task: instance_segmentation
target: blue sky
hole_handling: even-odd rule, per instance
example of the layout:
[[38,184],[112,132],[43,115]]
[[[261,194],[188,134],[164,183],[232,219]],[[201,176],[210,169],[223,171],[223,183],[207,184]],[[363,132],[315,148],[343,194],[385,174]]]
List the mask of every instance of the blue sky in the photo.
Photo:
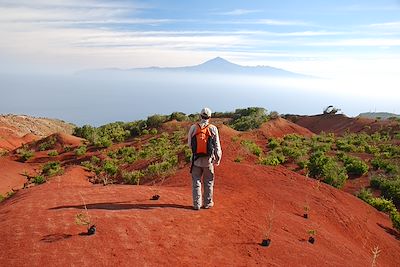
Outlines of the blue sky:
[[328,67],[320,69],[323,64],[330,63],[333,69],[341,64],[351,66],[380,65],[389,71],[399,59],[400,45],[400,1],[389,0],[375,1],[111,1],[80,0],[0,0],[0,55],[3,59],[1,69],[33,70],[73,69],[100,67],[109,67],[176,66],[196,64],[216,56],[221,56],[239,64],[252,65],[273,65],[311,74],[330,75],[333,70]]
[[329,84],[315,84],[309,87],[319,86],[319,90],[334,89],[345,94],[351,88],[353,94],[362,93],[374,99],[377,91],[393,100],[400,97],[397,86],[400,82],[400,0],[289,1],[253,1],[165,1],[47,0],[0,0],[0,73],[23,73],[35,75],[46,73],[73,73],[82,69],[105,68],[126,68],[156,66],[176,66],[195,65],[218,56],[240,65],[267,65],[301,73],[330,79]]

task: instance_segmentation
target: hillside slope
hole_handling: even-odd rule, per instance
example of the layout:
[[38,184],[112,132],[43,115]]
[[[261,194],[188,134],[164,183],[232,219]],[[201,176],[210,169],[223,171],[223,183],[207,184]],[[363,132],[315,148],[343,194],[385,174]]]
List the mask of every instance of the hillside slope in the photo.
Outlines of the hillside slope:
[[11,150],[24,144],[41,138],[57,132],[71,134],[75,126],[71,123],[67,123],[61,120],[44,118],[37,118],[29,116],[23,115],[0,115],[0,149]]
[[[109,186],[93,185],[87,181],[89,173],[78,166],[68,165],[63,175],[55,177],[45,184],[19,191],[12,197],[0,203],[0,234],[2,238],[0,244],[0,258],[5,265],[16,266],[69,266],[74,265],[93,266],[97,265],[140,266],[337,266],[370,266],[372,259],[371,249],[377,245],[382,251],[378,259],[378,266],[400,266],[400,236],[393,230],[388,216],[376,210],[355,197],[349,194],[295,173],[282,167],[267,167],[246,162],[236,163],[234,159],[239,145],[232,140],[238,133],[226,126],[221,125],[220,130],[222,146],[224,150],[223,162],[216,169],[215,196],[215,206],[209,210],[193,211],[191,205],[191,181],[187,165],[168,178],[164,183],[152,186],[113,185]],[[83,236],[84,227],[75,225],[75,215],[84,212],[85,203],[92,221],[97,225],[97,233],[92,236]],[[268,215],[272,215],[271,247],[265,248],[259,245],[268,228]],[[309,229],[317,231],[315,245],[307,242]],[[303,219],[303,206],[310,205],[310,219]],[[162,197],[157,201],[148,200],[156,193]]]
[[385,121],[366,118],[359,117],[355,118],[351,118],[346,116],[342,114],[321,114],[323,115],[305,116],[288,116],[288,119],[292,120],[297,124],[303,127],[308,129],[314,133],[318,134],[322,132],[330,133],[334,133],[340,135],[344,134],[346,131],[351,132],[357,133],[363,131],[367,133],[373,133],[379,131],[383,129],[390,129],[394,132],[400,130],[400,124],[394,121],[384,120]]

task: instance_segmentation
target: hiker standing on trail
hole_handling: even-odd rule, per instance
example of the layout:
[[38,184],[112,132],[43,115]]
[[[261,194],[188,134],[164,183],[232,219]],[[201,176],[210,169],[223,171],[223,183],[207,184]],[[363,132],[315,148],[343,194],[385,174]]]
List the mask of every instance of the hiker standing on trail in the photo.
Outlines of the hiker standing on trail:
[[192,151],[192,164],[191,166],[192,182],[193,206],[195,210],[199,210],[201,208],[202,202],[201,177],[203,176],[204,184],[204,209],[212,208],[214,204],[213,199],[214,173],[214,164],[219,165],[221,160],[222,154],[218,131],[217,127],[209,123],[209,120],[211,116],[211,110],[208,108],[203,108],[200,114],[201,118],[200,122],[192,125],[188,134],[188,144]]

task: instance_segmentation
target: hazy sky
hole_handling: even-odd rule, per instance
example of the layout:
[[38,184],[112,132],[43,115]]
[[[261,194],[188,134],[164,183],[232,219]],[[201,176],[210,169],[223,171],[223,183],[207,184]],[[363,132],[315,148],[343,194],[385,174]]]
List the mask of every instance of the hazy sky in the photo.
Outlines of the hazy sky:
[[0,0],[0,73],[71,73],[83,69],[116,67],[123,68],[158,66],[176,66],[195,65],[218,56],[242,65],[267,65],[305,74],[328,78],[332,81],[320,86],[346,93],[351,88],[351,94],[365,94],[372,98],[385,96],[392,101],[400,98],[398,87],[400,80],[400,0],[347,0],[323,1],[311,0],[305,1],[289,0],[275,1],[263,0],[241,1],[178,0],[124,1],[88,0]]

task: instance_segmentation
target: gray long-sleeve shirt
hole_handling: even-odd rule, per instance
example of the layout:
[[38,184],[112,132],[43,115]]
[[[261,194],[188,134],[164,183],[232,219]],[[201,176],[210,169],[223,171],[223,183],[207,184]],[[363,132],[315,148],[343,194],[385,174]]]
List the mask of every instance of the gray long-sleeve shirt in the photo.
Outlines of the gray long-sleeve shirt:
[[[214,163],[218,165],[219,165],[220,162],[222,157],[222,151],[219,138],[219,133],[217,127],[211,124],[209,128],[212,135],[213,140],[214,144],[214,150],[215,148],[214,154],[210,157],[201,157],[197,159],[194,163],[195,166],[202,167],[207,167],[213,164]],[[188,144],[191,149],[191,140],[194,135],[195,135],[197,128],[197,124],[193,124],[190,129],[188,135]],[[209,124],[209,120],[206,120],[202,119],[199,123],[202,128],[203,128]]]

